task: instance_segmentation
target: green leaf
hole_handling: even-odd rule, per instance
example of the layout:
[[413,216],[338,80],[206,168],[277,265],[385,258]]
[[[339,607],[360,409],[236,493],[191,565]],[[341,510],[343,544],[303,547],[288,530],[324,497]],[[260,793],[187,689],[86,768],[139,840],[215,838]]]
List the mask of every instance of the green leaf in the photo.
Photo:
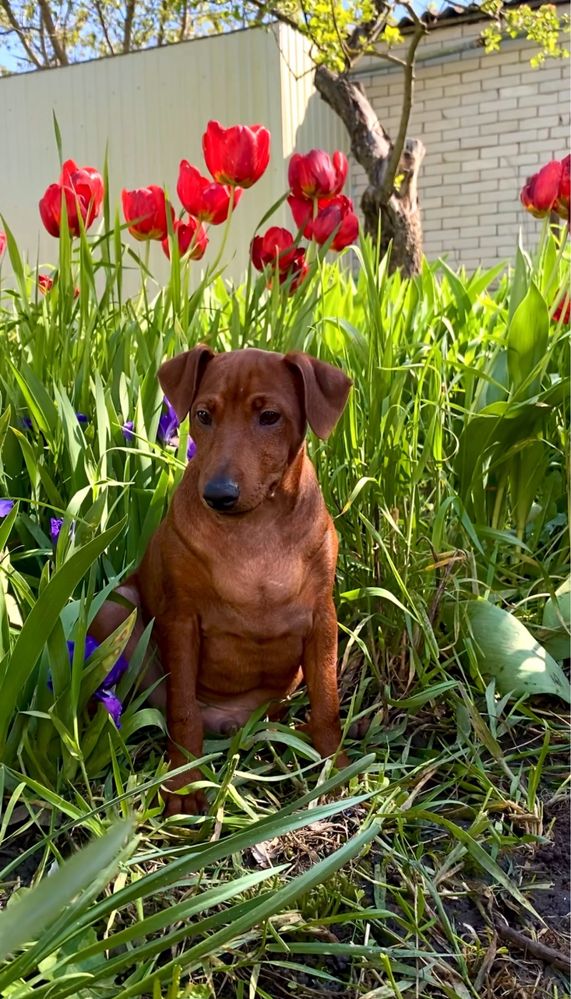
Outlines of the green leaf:
[[547,601],[544,608],[542,624],[544,629],[549,629],[549,633],[543,635],[543,642],[547,650],[554,658],[560,660],[571,656],[571,575],[558,588],[555,592],[555,601],[551,596]]
[[485,600],[467,602],[465,610],[469,632],[475,641],[475,650],[482,673],[486,676],[495,678],[497,691],[501,694],[513,693],[517,696],[528,694],[554,694],[571,704],[571,685],[558,664],[515,616]]
[[11,664],[4,677],[0,707],[0,755],[4,753],[4,742],[9,725],[17,709],[19,694],[30,676],[59,615],[80,581],[93,563],[105,549],[124,529],[125,521],[121,521],[72,555],[54,575],[46,586],[26,619],[12,651]]
[[[517,389],[528,380],[544,357],[547,349],[549,329],[549,312],[546,304],[536,285],[532,282],[527,293],[515,311],[507,330],[508,368],[512,386]],[[540,386],[537,378],[526,387],[528,396],[533,394]]]
[[53,875],[48,875],[35,887],[24,894],[0,914],[0,961],[6,957],[36,939],[82,891],[92,887],[94,881],[100,882],[102,887],[109,881],[127,847],[128,853],[133,852],[139,840],[133,835],[133,823],[129,821],[117,823],[104,837],[95,840],[62,865]]

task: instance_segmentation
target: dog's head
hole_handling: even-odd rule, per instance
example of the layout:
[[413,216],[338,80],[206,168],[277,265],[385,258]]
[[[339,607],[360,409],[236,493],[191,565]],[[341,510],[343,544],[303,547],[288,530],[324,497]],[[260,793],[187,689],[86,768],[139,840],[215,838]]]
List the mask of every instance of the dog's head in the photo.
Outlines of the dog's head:
[[302,445],[307,423],[321,439],[329,435],[343,411],[352,383],[341,370],[301,352],[284,355],[250,348],[216,355],[205,345],[198,346],[163,363],[158,374],[161,386],[181,422],[190,412],[190,433],[196,444],[196,454],[192,461],[198,466],[198,485],[204,504],[220,513],[243,514],[253,510],[273,494]]

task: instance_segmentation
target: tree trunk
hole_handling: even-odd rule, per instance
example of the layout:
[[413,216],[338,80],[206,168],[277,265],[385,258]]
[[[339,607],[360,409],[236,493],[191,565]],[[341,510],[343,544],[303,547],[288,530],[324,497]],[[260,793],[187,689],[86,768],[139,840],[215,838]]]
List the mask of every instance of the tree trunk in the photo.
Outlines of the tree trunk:
[[361,85],[342,74],[337,75],[324,67],[318,67],[315,76],[315,85],[321,96],[342,120],[349,134],[352,154],[365,171],[369,182],[361,203],[366,233],[376,240],[380,231],[380,247],[384,254],[392,241],[390,270],[400,269],[406,275],[419,274],[422,258],[422,232],[418,194],[418,175],[425,153],[425,148],[419,140],[403,140],[403,147],[395,163],[396,148],[367,99]]

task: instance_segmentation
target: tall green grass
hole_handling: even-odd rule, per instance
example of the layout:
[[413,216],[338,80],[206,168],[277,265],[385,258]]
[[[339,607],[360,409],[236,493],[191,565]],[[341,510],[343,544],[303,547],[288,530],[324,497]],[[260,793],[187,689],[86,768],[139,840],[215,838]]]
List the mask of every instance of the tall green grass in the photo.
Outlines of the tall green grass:
[[[0,524],[0,731],[4,806],[0,843],[25,842],[24,860],[39,861],[36,880],[90,833],[102,875],[82,882],[80,865],[61,868],[44,908],[21,899],[21,924],[10,928],[0,971],[0,995],[203,996],[224,973],[219,956],[230,949],[236,995],[272,995],[265,977],[278,968],[293,977],[310,957],[333,982],[331,955],[358,962],[352,986],[396,997],[421,980],[428,995],[477,996],[469,955],[438,895],[457,864],[467,864],[523,909],[527,898],[497,858],[513,839],[506,801],[541,825],[541,781],[556,789],[565,783],[557,754],[562,736],[531,701],[498,696],[502,664],[488,661],[464,609],[480,596],[524,623],[535,656],[548,600],[555,609],[556,631],[567,635],[564,608],[554,593],[569,574],[568,496],[569,332],[549,317],[569,277],[568,255],[550,232],[533,258],[518,247],[513,271],[453,272],[445,261],[426,262],[419,278],[404,280],[364,241],[341,260],[314,259],[310,278],[294,296],[250,274],[243,285],[231,288],[217,271],[199,281],[175,256],[168,285],[157,289],[142,260],[127,246],[107,204],[102,236],[60,241],[54,288],[43,298],[10,233],[8,250],[15,281],[2,287],[0,353],[0,494],[17,502]],[[286,724],[272,726],[257,716],[233,739],[207,741],[202,770],[213,808],[205,821],[188,819],[181,840],[161,818],[154,794],[164,776],[164,720],[136,690],[147,634],[118,692],[128,701],[120,730],[89,700],[127,640],[128,627],[105,643],[85,670],[78,655],[70,666],[66,638],[81,648],[89,622],[110,589],[139,560],[186,466],[186,426],[172,451],[155,442],[162,401],[155,373],[163,359],[200,341],[219,351],[257,345],[274,351],[306,350],[346,369],[355,384],[344,416],[329,442],[308,442],[341,541],[336,591],[341,633],[341,681],[345,729],[361,717],[372,723],[359,742],[346,737],[353,764],[342,789],[305,739]],[[305,873],[284,844],[292,829],[329,827],[327,854],[320,862],[314,846]],[[241,851],[276,841],[277,866],[251,873]],[[122,827],[103,836],[114,817],[134,813],[140,839]],[[372,849],[373,860],[344,877],[340,866]],[[140,275],[140,291],[125,295],[127,269]],[[535,749],[508,742],[510,733],[527,731]],[[290,721],[304,716],[303,691],[292,700]],[[50,516],[64,519],[55,548],[50,539]],[[10,884],[21,859],[6,864],[0,878]],[[126,441],[120,427],[133,419],[135,439]],[[337,943],[322,932],[323,926],[336,927]],[[542,660],[546,678],[560,668]]]

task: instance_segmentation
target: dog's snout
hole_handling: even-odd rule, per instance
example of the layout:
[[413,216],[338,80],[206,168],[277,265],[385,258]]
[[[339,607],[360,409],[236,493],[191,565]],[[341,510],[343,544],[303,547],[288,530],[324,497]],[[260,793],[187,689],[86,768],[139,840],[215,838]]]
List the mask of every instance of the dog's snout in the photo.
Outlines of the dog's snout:
[[237,483],[229,479],[218,477],[210,480],[204,487],[203,496],[204,500],[212,509],[220,511],[229,511],[233,509],[238,502],[240,491]]

